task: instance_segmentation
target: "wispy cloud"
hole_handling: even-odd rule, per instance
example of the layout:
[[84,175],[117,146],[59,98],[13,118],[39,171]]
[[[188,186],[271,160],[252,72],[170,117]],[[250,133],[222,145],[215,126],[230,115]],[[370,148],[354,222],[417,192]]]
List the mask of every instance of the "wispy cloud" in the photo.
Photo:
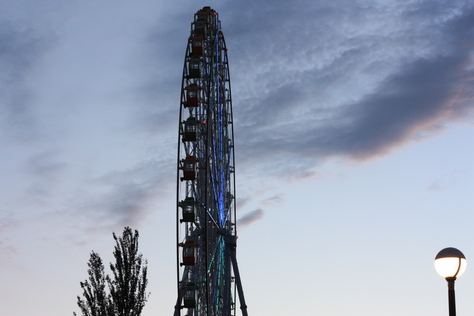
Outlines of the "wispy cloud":
[[25,78],[34,66],[55,42],[57,38],[51,33],[38,31],[38,29],[24,25],[4,21],[0,23],[0,69],[2,69],[0,77],[0,119],[1,125],[0,134],[11,138],[15,140],[25,141],[35,139],[40,133],[36,125],[35,117],[32,112],[32,101],[34,98],[33,92],[25,82]]
[[438,193],[436,192],[441,192],[450,189],[458,187],[460,183],[465,181],[471,178],[474,170],[468,169],[464,170],[457,170],[453,171],[443,172],[438,179],[434,179],[428,186],[427,191]]
[[7,232],[14,229],[21,227],[19,220],[12,217],[5,217],[0,219],[0,233],[3,235],[0,239],[0,266],[7,260],[12,258],[12,256],[16,255],[18,251],[17,252],[17,247],[15,247],[9,237],[5,237]]
[[264,211],[261,209],[256,209],[246,214],[236,221],[239,228],[244,228],[249,226],[255,222],[262,219],[264,216]]
[[[308,44],[300,46],[286,63],[279,62],[276,58],[283,54],[279,51],[266,56],[259,68],[254,59],[248,61],[254,68],[254,91],[242,100],[237,99],[235,110],[238,122],[236,135],[239,143],[238,159],[245,165],[262,165],[267,175],[295,174],[307,172],[319,162],[329,157],[340,156],[361,161],[385,155],[399,147],[414,141],[421,134],[427,135],[445,125],[473,113],[474,88],[472,58],[474,45],[471,40],[474,29],[474,11],[472,7],[460,5],[461,10],[445,11],[436,6],[429,15],[424,11],[432,3],[422,2],[412,7],[405,7],[400,15],[409,27],[403,28],[379,8],[359,8],[368,17],[373,15],[376,19],[369,24],[367,20],[347,17],[338,32],[345,29],[346,33],[333,33],[334,41],[340,44],[339,49],[332,49],[334,56],[326,56],[318,47],[329,48],[330,42],[321,39],[322,27],[327,27],[325,18],[319,21],[322,26],[314,29],[314,41],[310,41],[311,36],[297,32],[295,27],[289,26],[296,34],[290,41],[306,40]],[[282,37],[270,31],[269,38],[284,50],[287,45],[278,39]],[[255,45],[265,45],[269,42],[259,33],[263,41]],[[414,52],[416,41],[424,43]],[[420,27],[413,33],[414,20]],[[307,53],[306,64],[300,55]],[[356,31],[356,23],[360,23],[360,32]],[[373,31],[374,24],[381,26]],[[435,24],[432,17],[437,16]],[[283,60],[291,55],[284,55]],[[338,14],[330,10],[330,14]]]
[[[128,225],[136,227],[145,220],[155,203],[169,195],[170,186],[165,184],[175,181],[173,172],[163,172],[163,170],[169,170],[174,171],[173,166],[166,163],[155,160],[140,163],[133,167],[125,170],[117,170],[95,179],[91,179],[87,180],[89,189],[81,192],[81,196],[87,196],[87,203],[80,203],[78,209],[71,215],[78,216],[82,213],[97,220],[95,227],[99,230],[120,228]],[[76,200],[81,199],[77,195]]]
[[20,226],[20,222],[19,220],[9,216],[10,217],[5,217],[0,219],[0,233],[3,233],[7,231]]
[[278,204],[282,203],[284,200],[283,198],[284,194],[278,194],[274,196],[266,199],[261,202],[263,204],[271,205]]

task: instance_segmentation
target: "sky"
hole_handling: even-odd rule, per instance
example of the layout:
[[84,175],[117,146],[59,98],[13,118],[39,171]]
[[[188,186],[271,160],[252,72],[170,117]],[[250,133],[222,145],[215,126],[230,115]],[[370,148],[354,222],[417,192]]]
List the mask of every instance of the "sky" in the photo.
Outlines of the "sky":
[[469,261],[474,255],[474,47],[474,1],[455,0],[335,1],[310,0],[217,0],[205,1],[45,0],[41,1],[3,0],[0,5],[0,316],[60,316],[79,312],[75,298],[82,293],[79,283],[87,278],[87,263],[91,251],[98,252],[106,263],[111,262],[114,243],[112,232],[120,233],[126,225],[140,231],[140,250],[148,261],[150,298],[141,315],[172,315],[176,297],[176,164],[181,77],[185,50],[194,13],[206,5],[218,11],[228,50],[233,99],[238,227],[237,256],[249,315],[317,315],[344,316],[447,315],[447,283],[434,271],[433,258],[444,247],[457,247],[468,257],[466,273],[456,281],[457,309],[461,316],[474,311],[474,273]]

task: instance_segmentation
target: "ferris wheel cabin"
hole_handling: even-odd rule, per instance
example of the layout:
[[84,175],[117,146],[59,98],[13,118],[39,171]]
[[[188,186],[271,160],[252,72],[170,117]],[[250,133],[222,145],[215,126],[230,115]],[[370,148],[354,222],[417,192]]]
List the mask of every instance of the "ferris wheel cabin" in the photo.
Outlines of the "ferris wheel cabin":
[[196,180],[197,166],[198,159],[193,156],[189,156],[182,160],[182,164],[181,168],[183,171],[183,177],[181,177],[181,181],[186,180]]
[[182,219],[180,220],[181,224],[183,222],[195,222],[195,216],[196,218],[195,211],[195,207],[197,203],[192,197],[187,197],[187,198],[179,203],[179,205],[182,209]]

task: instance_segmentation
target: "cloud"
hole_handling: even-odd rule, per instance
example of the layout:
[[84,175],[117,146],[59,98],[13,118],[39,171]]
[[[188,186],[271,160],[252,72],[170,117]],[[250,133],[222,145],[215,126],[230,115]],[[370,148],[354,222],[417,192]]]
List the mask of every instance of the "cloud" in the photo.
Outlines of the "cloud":
[[[79,195],[88,202],[83,203],[79,203],[74,214],[69,214],[75,216],[85,216],[94,218],[95,226],[95,230],[108,230],[126,226],[137,226],[146,219],[157,201],[164,198],[169,195],[169,190],[174,187],[167,184],[175,182],[172,172],[168,171],[174,171],[174,167],[166,162],[151,160],[150,161],[142,162],[131,168],[123,170],[116,170],[108,173],[98,178],[87,180],[87,189],[81,190]],[[80,199],[77,195],[74,199]]]
[[264,211],[261,209],[256,209],[246,214],[236,221],[239,228],[243,228],[249,226],[255,222],[262,219],[264,216]]
[[0,265],[1,265],[7,260],[12,259],[12,258],[15,254],[16,256],[18,252],[17,248],[11,245],[7,245],[5,244],[11,242],[7,239],[4,240],[0,240]]
[[[5,237],[1,237],[0,242],[0,265],[2,265],[6,260],[10,259],[19,252],[18,251],[17,247],[13,246],[11,238]],[[19,220],[11,217],[0,218],[0,233],[5,233],[8,231],[16,229],[20,227],[21,225]]]
[[282,196],[284,196],[284,194],[278,194],[274,196],[266,199],[262,201],[262,204],[272,205],[277,204],[279,204],[283,202],[284,200]]
[[435,192],[439,192],[443,191],[443,187],[437,182],[435,182],[428,186],[427,191]]
[[50,49],[56,40],[55,36],[50,32],[42,32],[35,28],[20,24],[6,21],[0,22],[0,69],[2,69],[0,76],[0,120],[3,129],[0,133],[16,140],[25,141],[35,139],[40,133],[36,125],[35,117],[32,112],[32,101],[34,98],[34,93],[25,82],[25,78],[48,49]]
[[38,176],[43,178],[43,180],[49,179],[53,178],[53,177],[68,165],[65,163],[53,161],[56,157],[59,152],[51,150],[50,151],[42,152],[38,154],[32,156],[28,159],[27,164],[27,168],[29,172],[33,175]]
[[323,125],[310,130],[304,140],[313,154],[334,155],[346,155],[356,159],[364,159],[387,153],[394,147],[412,138],[416,133],[465,113],[465,104],[452,102],[455,96],[455,84],[459,82],[458,73],[465,61],[464,57],[450,56],[431,60],[419,60],[408,66],[399,73],[382,82],[378,90],[356,103],[349,105],[343,109],[335,121],[339,120],[340,124]]
[[426,190],[432,192],[439,192],[458,187],[464,181],[472,178],[472,170],[468,169],[460,170],[444,171],[438,178],[431,181]]
[[[411,7],[405,7],[399,16],[409,27],[403,28],[401,21],[395,21],[380,9],[367,7],[364,11],[367,19],[362,21],[352,17],[343,18],[339,30],[331,30],[334,42],[340,44],[336,50],[330,42],[317,40],[328,22],[323,16],[319,22],[323,26],[314,28],[315,41],[311,41],[309,36],[296,32],[296,26],[288,27],[301,37],[296,39],[277,35],[276,31],[269,35],[273,46],[288,47],[280,38],[300,42],[291,59],[279,50],[262,58],[260,66],[249,60],[249,64],[254,67],[253,76],[243,88],[249,94],[236,102],[234,109],[236,120],[237,155],[239,163],[255,166],[268,176],[275,175],[298,176],[309,170],[322,160],[336,156],[362,161],[388,154],[397,148],[418,139],[420,134],[429,134],[472,113],[474,92],[472,56],[473,52],[474,8],[462,5],[452,11],[438,7],[429,14],[425,12],[428,2],[421,2]],[[327,48],[334,56],[326,56],[320,48]],[[286,21],[283,16],[279,30],[284,30]],[[262,37],[262,42],[255,45],[265,46],[269,40]],[[361,22],[359,33],[354,29],[356,22]],[[306,54],[308,63],[301,60],[301,56]],[[372,15],[375,19],[368,23]],[[347,11],[340,14],[346,17]],[[380,26],[372,31],[374,25]],[[267,52],[273,50],[261,48]],[[280,56],[285,63],[279,61]]]
[[[474,9],[460,2],[452,2],[448,8],[443,1],[419,1],[402,5],[389,3],[373,5],[349,1],[285,1],[259,2],[244,0],[238,3],[226,2],[213,7],[219,12],[228,48],[233,94],[237,180],[244,183],[241,206],[277,185],[275,178],[286,184],[289,178],[300,179],[314,176],[314,167],[326,159],[337,156],[362,161],[383,155],[433,132],[472,113],[473,83],[472,62]],[[164,13],[158,10],[129,30],[126,25],[134,21],[133,13],[125,22],[123,33],[98,15],[90,16],[89,7],[73,7],[63,5],[64,28],[57,28],[60,38],[45,29],[46,22],[34,28],[22,23],[0,22],[0,29],[0,124],[0,134],[10,141],[22,143],[46,134],[55,140],[47,139],[27,163],[32,191],[51,198],[57,209],[66,209],[76,216],[87,216],[101,227],[143,222],[157,198],[169,195],[166,190],[174,190],[175,152],[168,143],[177,143],[181,70],[190,23],[198,7],[184,10],[179,5]],[[38,106],[32,80],[32,72],[45,55],[50,57],[42,67],[58,71],[43,88],[57,87],[57,80],[72,76],[74,80],[61,82],[67,93],[43,98],[44,104]],[[83,70],[83,65],[102,65],[100,75],[75,76],[63,68],[70,65],[74,59],[73,68]],[[249,223],[264,215],[259,209],[249,213]],[[79,21],[89,21],[88,28],[77,30]],[[142,161],[131,168],[126,162],[127,158]],[[136,155],[125,158],[127,145]],[[94,165],[95,154],[106,158]],[[54,95],[57,91],[44,89],[44,95]],[[98,35],[94,30],[95,25],[104,25]],[[46,55],[56,44],[58,48],[52,55]],[[115,52],[109,59],[102,52]],[[75,104],[61,105],[65,99]],[[41,115],[48,118],[38,125]],[[114,159],[113,166],[107,164],[107,159]],[[54,60],[59,52],[64,59]],[[74,51],[79,45],[84,53]],[[117,46],[102,48],[114,42]]]
[[18,227],[20,226],[20,221],[17,219],[10,217],[0,218],[0,233],[2,233]]

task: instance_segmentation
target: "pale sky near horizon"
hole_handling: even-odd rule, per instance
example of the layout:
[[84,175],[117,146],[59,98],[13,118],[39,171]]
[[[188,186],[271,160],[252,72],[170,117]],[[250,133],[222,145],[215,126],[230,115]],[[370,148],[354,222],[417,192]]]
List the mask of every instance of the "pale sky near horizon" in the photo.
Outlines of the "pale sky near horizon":
[[4,0],[0,8],[0,316],[60,316],[79,312],[75,298],[82,293],[79,283],[87,277],[87,262],[92,249],[100,254],[106,263],[112,261],[113,231],[120,234],[125,225],[139,230],[141,251],[148,260],[150,298],[141,315],[172,315],[176,300],[175,207],[177,136],[182,65],[194,12],[207,5],[218,11],[228,50],[234,112],[238,226],[237,254],[249,315],[278,315],[383,316],[447,315],[447,283],[434,271],[433,260],[438,251],[446,247],[457,247],[468,257],[467,272],[456,281],[458,315],[468,315],[474,308],[474,267],[469,259],[474,258],[474,117],[474,2],[453,0],[337,1],[281,0],[267,1],[112,1]]

